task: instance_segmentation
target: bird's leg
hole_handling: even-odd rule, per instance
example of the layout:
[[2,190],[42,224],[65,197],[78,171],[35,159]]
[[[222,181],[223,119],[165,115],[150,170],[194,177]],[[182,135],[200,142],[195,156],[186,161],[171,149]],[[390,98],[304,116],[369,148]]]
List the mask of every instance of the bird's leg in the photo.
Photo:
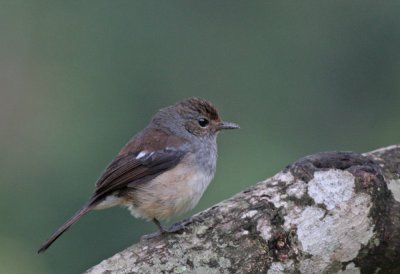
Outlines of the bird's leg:
[[152,220],[157,226],[159,230],[159,231],[149,234],[145,235],[142,236],[141,239],[146,240],[148,240],[154,237],[164,234],[165,229],[164,228],[161,224],[157,219],[153,218],[153,220]]
[[152,220],[156,225],[158,227],[159,231],[151,234],[145,235],[142,236],[142,239],[150,239],[157,236],[162,235],[175,233],[184,229],[186,224],[190,223],[192,220],[190,219],[179,222],[175,224],[168,229],[163,226],[162,225],[156,218],[152,218],[154,219]]
[[160,234],[164,234],[168,232],[167,231],[156,218],[153,218],[153,222],[155,223],[159,230]]

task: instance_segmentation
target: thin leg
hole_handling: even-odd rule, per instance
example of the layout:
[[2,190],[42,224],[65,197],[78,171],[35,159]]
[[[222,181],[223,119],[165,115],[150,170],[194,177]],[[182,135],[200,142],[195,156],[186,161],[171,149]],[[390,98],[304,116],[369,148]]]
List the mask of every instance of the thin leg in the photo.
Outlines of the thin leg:
[[153,218],[153,222],[155,223],[159,230],[161,234],[165,234],[167,231],[156,218]]
[[170,234],[178,232],[184,229],[187,222],[184,221],[179,223],[174,224],[171,228],[167,229],[161,225],[161,223],[155,218],[153,218],[153,222],[155,223],[159,230],[158,232],[147,235],[142,236],[143,239],[150,239],[157,236],[164,234]]
[[163,227],[159,221],[155,218],[153,218],[153,222],[156,224],[159,229],[160,233],[163,234],[174,233],[179,231],[183,229],[185,225],[181,223],[177,223],[175,224],[171,227],[167,229],[168,228]]
[[173,225],[169,228],[168,227],[167,233],[175,233],[180,231],[184,229],[185,228],[185,224],[181,223],[176,223]]
[[144,234],[141,238],[145,240],[148,240],[154,237],[159,236],[166,233],[164,228],[161,224],[157,219],[153,218],[153,222],[155,223],[159,230],[158,232],[157,230],[157,232],[145,235]]

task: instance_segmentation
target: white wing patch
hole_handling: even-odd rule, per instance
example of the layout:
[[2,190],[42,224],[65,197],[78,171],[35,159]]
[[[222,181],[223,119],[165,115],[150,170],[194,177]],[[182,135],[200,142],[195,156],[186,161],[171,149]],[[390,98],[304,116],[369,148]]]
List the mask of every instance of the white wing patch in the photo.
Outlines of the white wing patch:
[[154,152],[149,153],[148,151],[141,151],[136,157],[137,161],[138,160],[145,158],[151,157],[154,153]]
[[136,157],[136,159],[140,159],[146,156],[148,153],[147,151],[141,151]]

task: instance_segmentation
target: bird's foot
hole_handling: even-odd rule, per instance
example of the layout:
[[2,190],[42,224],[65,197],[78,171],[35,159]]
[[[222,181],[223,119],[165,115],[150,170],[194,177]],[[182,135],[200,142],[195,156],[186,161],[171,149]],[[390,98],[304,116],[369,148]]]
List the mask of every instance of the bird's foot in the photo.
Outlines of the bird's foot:
[[169,228],[163,228],[163,230],[162,234],[169,234],[176,233],[180,231],[185,229],[185,224],[181,222],[179,222],[174,224]]
[[174,224],[169,228],[167,228],[161,225],[161,224],[157,219],[153,219],[153,222],[156,224],[159,229],[157,232],[142,236],[142,239],[147,240],[158,236],[163,235],[178,233],[184,230],[187,224],[191,223],[192,221],[192,219],[190,218],[176,223]]

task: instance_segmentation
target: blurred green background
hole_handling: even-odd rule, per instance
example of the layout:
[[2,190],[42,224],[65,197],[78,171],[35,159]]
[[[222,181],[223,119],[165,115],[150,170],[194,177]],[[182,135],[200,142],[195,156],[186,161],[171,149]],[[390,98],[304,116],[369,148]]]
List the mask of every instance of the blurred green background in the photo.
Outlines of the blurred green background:
[[35,254],[39,245],[83,204],[92,192],[94,183],[102,170],[131,136],[145,126],[158,109],[190,96],[198,96],[211,100],[219,108],[223,118],[241,124],[241,130],[222,133],[219,139],[219,159],[216,177],[198,206],[187,216],[206,208],[263,179],[271,176],[288,164],[305,155],[328,150],[348,150],[363,152],[400,142],[400,3],[396,1],[333,1],[328,2],[260,1],[2,1],[0,5],[0,217],[0,273],[78,273],[138,241],[141,235],[156,231],[154,224],[132,218],[126,210],[119,208],[93,212],[86,216],[62,237],[43,255]]

